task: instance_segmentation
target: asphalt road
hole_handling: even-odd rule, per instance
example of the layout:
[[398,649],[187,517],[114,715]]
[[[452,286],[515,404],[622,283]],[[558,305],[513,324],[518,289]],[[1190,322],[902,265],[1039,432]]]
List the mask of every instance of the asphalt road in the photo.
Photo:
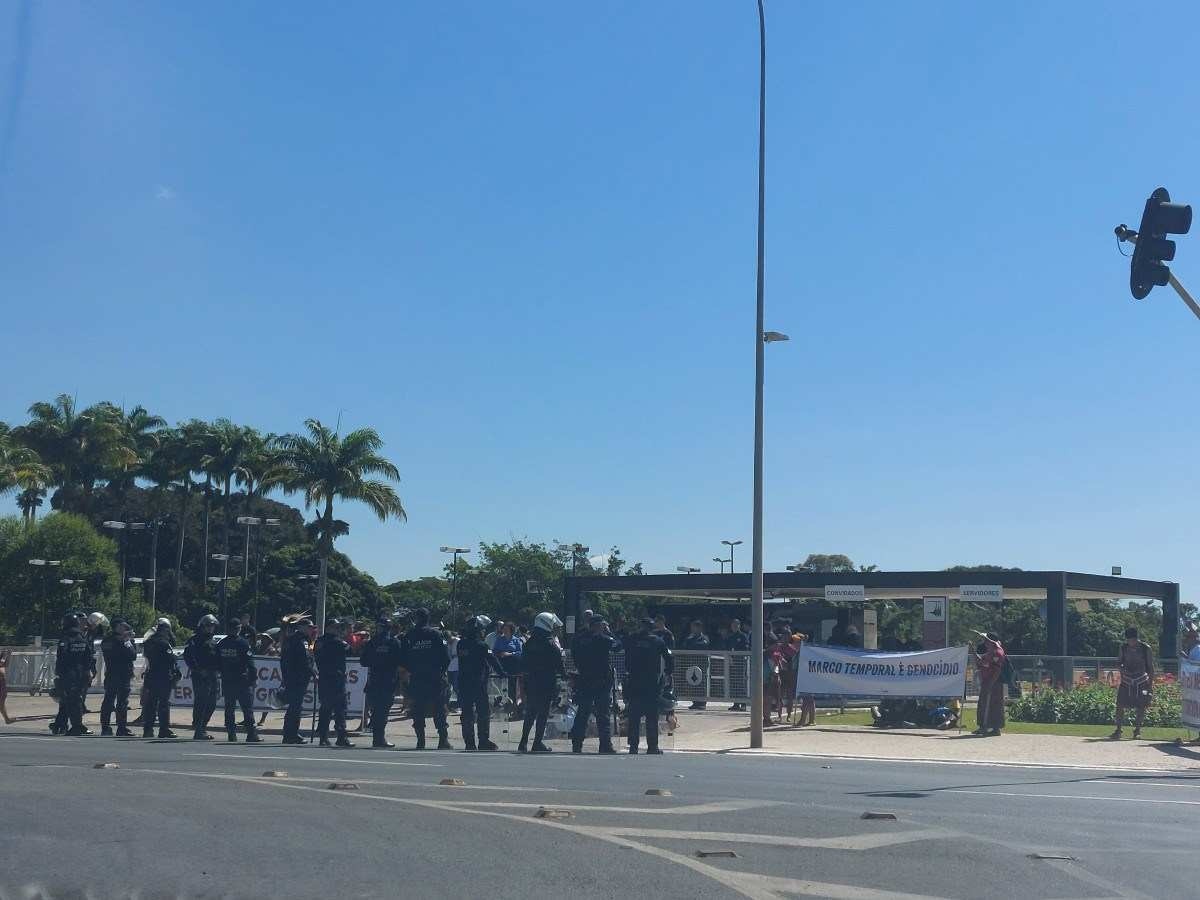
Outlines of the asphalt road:
[[[1200,774],[1095,771],[692,753],[629,757],[350,750],[260,745],[51,737],[3,728],[0,732],[0,898],[219,897],[653,897],[674,898],[810,896],[878,900],[927,897],[998,898],[1195,897],[1199,872]],[[571,814],[564,818],[536,818],[540,806]],[[896,820],[863,820],[865,811],[892,813]],[[736,856],[700,858],[697,851],[732,851]],[[357,790],[330,791],[332,782],[353,782]],[[287,778],[262,778],[271,769],[287,771]],[[439,786],[444,778],[462,779],[463,786]],[[666,789],[672,796],[646,796],[647,789]],[[1038,852],[1067,859],[1031,859]],[[92,768],[113,761],[118,769]]]

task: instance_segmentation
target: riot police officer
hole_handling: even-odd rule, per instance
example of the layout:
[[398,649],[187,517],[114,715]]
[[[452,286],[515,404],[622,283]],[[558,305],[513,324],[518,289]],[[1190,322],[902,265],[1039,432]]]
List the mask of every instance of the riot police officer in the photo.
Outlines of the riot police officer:
[[[522,664],[526,705],[521,738],[517,752],[547,753],[552,752],[543,742],[550,706],[557,693],[557,682],[560,677],[565,677],[562,652],[554,638],[554,631],[562,625],[561,620],[552,612],[542,612],[535,617],[532,634],[523,649]],[[537,725],[531,750],[528,745],[528,736]]]
[[308,644],[308,634],[312,624],[310,620],[302,619],[292,624],[290,632],[285,640],[281,651],[280,664],[282,680],[287,702],[283,728],[282,744],[303,744],[304,740],[299,733],[300,722],[306,693],[314,674],[313,663]]
[[174,738],[178,736],[170,729],[170,694],[178,672],[174,654],[170,621],[161,617],[156,624],[155,633],[143,643],[143,651],[147,664],[144,680],[147,686],[147,706],[143,711],[143,738],[153,737],[153,726],[157,718],[159,738]]
[[315,643],[314,659],[317,670],[317,692],[319,700],[318,730],[320,746],[330,747],[328,727],[332,716],[334,722],[337,746],[350,748],[355,745],[348,740],[346,725],[347,699],[346,692],[346,671],[350,645],[342,638],[342,623],[334,617],[326,622],[325,632]]
[[612,745],[610,703],[614,681],[614,675],[610,654],[620,646],[605,630],[605,618],[594,614],[588,623],[588,631],[577,635],[572,646],[574,662],[577,670],[576,681],[576,718],[571,732],[572,752],[581,753],[587,730],[589,717],[594,714],[596,720],[601,754],[612,754],[616,752]]
[[372,747],[389,749],[395,746],[386,740],[386,729],[398,682],[403,650],[401,642],[390,634],[388,618],[380,618],[374,635],[363,649],[360,659],[361,664],[368,670],[368,679],[365,688],[365,699],[370,709],[370,722],[373,736]]
[[427,716],[432,716],[439,737],[438,750],[452,749],[448,736],[447,708],[449,687],[447,673],[450,662],[449,653],[443,633],[429,625],[429,611],[423,607],[413,611],[413,628],[405,634],[402,640],[402,666],[409,672],[408,695],[418,750],[425,749],[425,725]]
[[109,723],[115,710],[117,728],[116,735],[122,737],[134,737],[128,726],[128,702],[137,652],[131,628],[123,619],[114,623],[112,631],[101,640],[101,650],[104,661],[104,694],[100,715],[102,735],[110,737],[113,733]]
[[[487,616],[475,616],[468,619],[464,625],[457,647],[459,667],[458,695],[461,708],[461,726],[466,751],[494,751],[500,748],[490,740],[490,709],[488,685],[489,675],[493,672],[500,676],[506,675],[498,660],[484,640],[484,635],[491,621]],[[476,729],[478,734],[478,744],[476,740]]]
[[183,657],[188,667],[193,691],[192,723],[194,740],[212,740],[212,736],[207,733],[207,726],[216,707],[218,691],[218,681],[221,665],[214,639],[218,619],[209,613],[200,619],[195,633],[185,644]]
[[224,716],[228,742],[237,742],[237,730],[236,709],[240,705],[247,726],[247,743],[262,742],[254,724],[253,703],[253,689],[257,681],[257,668],[251,656],[250,644],[241,633],[241,622],[237,619],[231,619],[228,624],[228,635],[217,645],[221,674],[221,688],[224,700]]
[[93,646],[78,617],[74,615],[69,615],[63,619],[63,632],[57,650],[55,671],[59,689],[59,718],[62,723],[56,733],[62,733],[69,722],[69,729],[65,733],[72,736],[87,735],[93,733],[84,727],[82,721],[85,693],[95,672],[95,659]]
[[638,753],[641,718],[646,718],[647,754],[660,754],[658,724],[662,673],[669,675],[673,670],[672,654],[663,641],[652,632],[654,621],[646,618],[642,623],[638,633],[625,644],[625,662],[627,674],[625,693],[629,725],[628,732],[629,754]]

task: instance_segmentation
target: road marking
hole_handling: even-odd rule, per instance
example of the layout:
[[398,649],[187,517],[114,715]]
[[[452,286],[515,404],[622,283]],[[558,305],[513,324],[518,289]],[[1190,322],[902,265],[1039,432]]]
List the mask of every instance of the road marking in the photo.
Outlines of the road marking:
[[1191,784],[1186,781],[1173,783],[1163,782],[1147,782],[1108,778],[1100,779],[1085,779],[1076,783],[1092,783],[1136,787],[1147,787],[1170,788],[1178,790],[1183,789],[1193,789],[1200,788],[1200,779],[1191,776]]
[[[773,801],[736,801],[730,801],[671,807],[631,807],[555,804],[555,808],[579,811],[610,812],[639,814],[698,815],[762,808],[768,806],[783,805]],[[436,801],[448,807],[489,807],[522,809],[535,808],[540,804],[533,802],[528,803],[516,802],[482,802],[466,800],[448,801]]]
[[252,755],[240,754],[206,753],[186,753],[182,756],[190,757],[231,758],[252,761],[265,759],[291,760],[341,763],[366,764],[417,767],[446,767],[442,764],[379,760],[358,759],[348,756],[310,757],[300,757],[285,755],[261,755],[256,753]]
[[865,834],[826,838],[815,838],[762,834],[691,831],[630,827],[605,827],[603,831],[614,836],[687,840],[706,840],[714,842],[748,843],[772,846],[860,851],[870,850],[893,845],[936,838],[945,839],[948,833],[940,829],[926,829],[907,831],[896,834]]
[[974,794],[1014,797],[1030,799],[1055,799],[1078,800],[1108,802],[1190,805],[1200,805],[1200,801],[1194,800],[1167,800],[1143,798],[1125,798],[1082,795],[1048,794],[1035,794],[1015,792],[1003,792],[960,789],[941,789],[935,793],[951,793]]

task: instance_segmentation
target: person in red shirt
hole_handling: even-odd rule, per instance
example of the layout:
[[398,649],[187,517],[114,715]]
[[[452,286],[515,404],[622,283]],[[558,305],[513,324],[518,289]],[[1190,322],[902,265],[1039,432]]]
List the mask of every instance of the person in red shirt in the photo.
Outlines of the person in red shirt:
[[980,690],[977,713],[978,727],[973,734],[980,736],[999,736],[1005,724],[1005,714],[1003,674],[1006,656],[1003,646],[995,634],[978,633],[982,639],[975,648],[980,679]]

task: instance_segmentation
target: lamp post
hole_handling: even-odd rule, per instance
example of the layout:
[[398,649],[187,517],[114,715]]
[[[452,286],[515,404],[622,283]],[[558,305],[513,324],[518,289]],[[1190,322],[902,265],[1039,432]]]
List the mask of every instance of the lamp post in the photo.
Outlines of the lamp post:
[[741,545],[743,541],[739,539],[734,541],[726,540],[722,540],[721,543],[729,548],[729,558],[728,562],[730,567],[730,573],[734,573],[734,549],[737,545]]
[[[251,620],[256,628],[257,622],[261,562],[260,545],[261,526],[277,526],[281,523],[279,518],[245,516],[239,516],[236,520],[237,524],[246,526],[246,538],[245,542],[243,584],[249,579],[250,537],[251,528],[255,528],[254,554],[255,568],[253,596],[253,604]],[[319,626],[323,631],[323,622]]]
[[120,610],[123,615],[126,610],[126,586],[127,574],[126,570],[127,554],[127,541],[126,532],[146,529],[146,522],[131,522],[112,520],[102,522],[104,528],[118,532],[117,539],[119,543],[120,567]]
[[227,616],[227,583],[229,579],[228,570],[230,561],[237,562],[242,560],[242,556],[220,553],[213,553],[210,558],[223,562],[223,571],[221,576],[208,576],[207,581],[215,583],[219,582],[221,586],[221,621],[225,623]]
[[[316,583],[320,578],[320,574],[300,574],[295,577],[299,581],[308,581],[313,583],[314,591],[316,587]],[[323,632],[324,628],[324,622],[318,622],[317,625]]]
[[45,628],[47,593],[46,584],[51,568],[61,566],[61,560],[53,560],[41,558],[33,558],[27,561],[30,566],[40,568],[42,572],[40,598],[40,615],[41,619],[40,636],[44,638],[45,634]]
[[719,557],[715,557],[711,560],[718,563],[720,567],[720,574],[724,574],[724,566],[726,562],[725,558]]
[[146,598],[146,590],[148,589],[153,594],[155,582],[155,578],[146,578],[134,576],[129,576],[127,579],[128,583],[141,585],[149,587],[143,587],[143,592],[142,596],[143,602]]
[[471,552],[470,548],[465,548],[446,546],[442,546],[438,549],[443,553],[449,553],[453,555],[452,564],[452,581],[450,615],[450,620],[453,625],[457,625],[457,588],[458,572],[457,563],[458,557]]

